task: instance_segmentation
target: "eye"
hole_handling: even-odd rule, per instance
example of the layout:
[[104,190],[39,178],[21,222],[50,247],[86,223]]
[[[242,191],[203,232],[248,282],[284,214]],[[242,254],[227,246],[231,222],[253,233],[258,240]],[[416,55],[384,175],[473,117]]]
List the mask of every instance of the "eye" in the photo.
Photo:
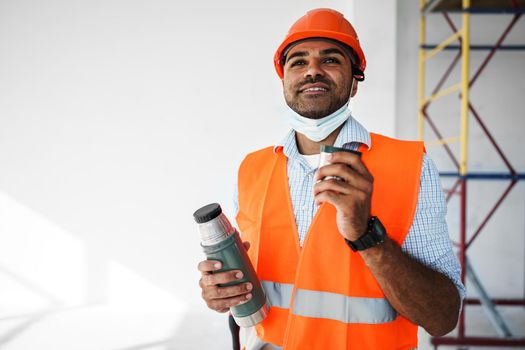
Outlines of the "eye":
[[323,63],[331,64],[332,63],[338,64],[341,62],[336,58],[332,57],[328,57],[323,60]]
[[297,60],[293,61],[290,63],[290,67],[299,66],[301,66],[307,63],[304,60],[300,59]]

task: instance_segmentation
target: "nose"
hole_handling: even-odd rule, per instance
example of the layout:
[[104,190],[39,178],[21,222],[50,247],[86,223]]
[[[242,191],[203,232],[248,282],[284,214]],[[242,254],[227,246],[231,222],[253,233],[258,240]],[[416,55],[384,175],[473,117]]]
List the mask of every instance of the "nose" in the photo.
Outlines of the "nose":
[[310,60],[306,69],[304,73],[304,77],[310,77],[314,78],[320,76],[324,76],[324,72],[320,64],[321,63],[316,60]]

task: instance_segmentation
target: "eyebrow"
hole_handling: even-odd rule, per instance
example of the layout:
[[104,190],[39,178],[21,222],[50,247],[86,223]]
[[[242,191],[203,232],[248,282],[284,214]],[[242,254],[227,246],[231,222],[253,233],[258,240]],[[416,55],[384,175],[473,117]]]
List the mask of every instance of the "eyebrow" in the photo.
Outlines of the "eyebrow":
[[291,56],[286,57],[286,61],[288,61],[293,58],[298,57],[303,57],[308,56],[308,53],[305,51],[297,51],[290,55]]
[[[334,54],[338,54],[344,57],[344,55],[342,51],[337,48],[331,48],[320,51],[320,54],[324,56],[327,55]],[[293,58],[298,57],[304,57],[309,55],[307,51],[297,51],[292,54],[288,57],[286,57],[286,61],[288,61]]]
[[344,55],[342,51],[337,48],[328,48],[330,49],[323,50],[319,53],[322,55],[338,54],[344,57]]

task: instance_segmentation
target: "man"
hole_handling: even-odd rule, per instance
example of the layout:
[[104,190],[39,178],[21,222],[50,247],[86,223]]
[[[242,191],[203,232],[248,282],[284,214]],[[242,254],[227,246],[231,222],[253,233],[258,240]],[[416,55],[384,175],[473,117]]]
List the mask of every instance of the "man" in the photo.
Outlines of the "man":
[[[309,12],[295,23],[275,54],[275,67],[282,81],[285,100],[290,109],[287,117],[292,129],[282,144],[249,154],[240,166],[238,178],[238,208],[237,221],[244,240],[250,242],[249,255],[265,288],[271,307],[268,317],[248,333],[247,349],[417,349],[417,327],[422,326],[433,336],[445,335],[455,327],[464,293],[458,263],[452,251],[445,221],[446,207],[436,168],[425,154],[422,143],[396,140],[368,132],[352,117],[348,108],[349,99],[356,95],[358,81],[364,80],[365,58],[353,27],[338,11],[318,9]],[[221,266],[217,261],[203,261],[199,265],[203,298],[211,309],[222,312],[251,298],[250,283],[226,287],[217,286],[240,278],[238,270],[211,274]],[[335,152],[329,159],[330,164],[316,169],[322,144],[357,150],[361,153]]]

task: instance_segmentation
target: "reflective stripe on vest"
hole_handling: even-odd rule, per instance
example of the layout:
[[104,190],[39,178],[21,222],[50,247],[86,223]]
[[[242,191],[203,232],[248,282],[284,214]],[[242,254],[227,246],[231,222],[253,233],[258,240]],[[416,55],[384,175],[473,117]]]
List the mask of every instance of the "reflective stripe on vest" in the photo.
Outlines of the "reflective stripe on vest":
[[286,309],[290,308],[291,301],[294,285],[290,284],[279,283],[270,281],[261,281],[264,290],[270,305]]
[[294,307],[293,314],[309,317],[331,319],[347,323],[379,324],[393,321],[397,317],[397,313],[386,299],[378,298],[352,297],[334,293],[297,289],[294,301]]
[[[396,319],[397,313],[386,299],[380,298],[351,297],[336,293],[297,289],[295,294],[293,314],[307,317],[331,319],[347,323],[379,324],[390,322]],[[270,281],[261,281],[270,305],[282,308],[289,308],[293,291],[293,285],[278,283]]]

